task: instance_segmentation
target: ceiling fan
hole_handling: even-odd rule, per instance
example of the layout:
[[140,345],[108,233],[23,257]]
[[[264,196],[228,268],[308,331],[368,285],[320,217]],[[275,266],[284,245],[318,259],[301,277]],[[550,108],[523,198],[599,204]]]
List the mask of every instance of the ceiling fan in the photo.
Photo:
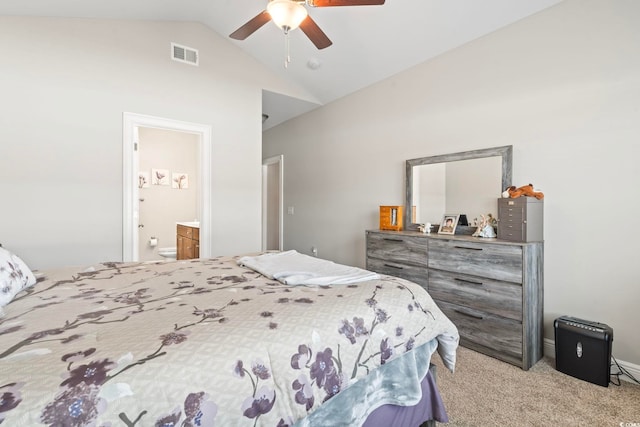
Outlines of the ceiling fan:
[[332,45],[332,42],[309,15],[305,6],[319,7],[355,6],[378,5],[383,5],[386,0],[270,0],[266,9],[250,20],[228,36],[239,41],[245,39],[271,20],[288,35],[289,31],[299,27],[318,49],[323,49]]

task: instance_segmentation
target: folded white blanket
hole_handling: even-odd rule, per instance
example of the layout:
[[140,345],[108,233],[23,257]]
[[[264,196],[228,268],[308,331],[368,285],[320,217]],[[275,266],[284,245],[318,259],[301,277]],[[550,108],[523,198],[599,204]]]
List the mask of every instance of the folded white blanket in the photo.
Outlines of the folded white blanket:
[[268,253],[257,256],[246,256],[239,259],[238,264],[249,268],[269,278],[291,285],[336,285],[354,283],[368,280],[379,279],[379,274],[355,267],[338,264],[333,262],[301,254],[294,250],[284,251],[285,252]]

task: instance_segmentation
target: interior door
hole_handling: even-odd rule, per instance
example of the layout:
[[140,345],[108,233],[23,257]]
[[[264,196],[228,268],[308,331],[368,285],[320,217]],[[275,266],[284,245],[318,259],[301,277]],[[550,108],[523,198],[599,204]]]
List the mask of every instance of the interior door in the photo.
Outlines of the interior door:
[[[133,256],[132,261],[139,261],[139,253],[138,249],[140,240],[139,231],[144,225],[140,224],[140,190],[139,192],[140,185],[139,181],[134,181],[134,185],[132,187],[132,193],[133,197],[132,208],[133,209],[132,222],[133,230],[135,230],[132,234],[132,243],[133,249],[132,254]],[[133,145],[134,149],[132,155],[132,166],[133,168],[132,172],[134,176],[139,176],[139,126],[133,126]]]

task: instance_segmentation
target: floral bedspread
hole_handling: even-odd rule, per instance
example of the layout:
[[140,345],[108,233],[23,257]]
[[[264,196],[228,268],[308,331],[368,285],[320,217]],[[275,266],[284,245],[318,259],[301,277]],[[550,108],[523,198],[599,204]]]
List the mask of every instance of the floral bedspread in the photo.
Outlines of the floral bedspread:
[[43,272],[37,284],[5,307],[5,315],[0,320],[0,424],[10,426],[290,426],[363,377],[411,349],[435,349],[435,339],[457,340],[457,330],[419,285],[385,275],[379,280],[336,286],[287,286],[236,264],[235,257],[220,257],[211,259],[152,263],[107,263],[87,269],[65,269]]

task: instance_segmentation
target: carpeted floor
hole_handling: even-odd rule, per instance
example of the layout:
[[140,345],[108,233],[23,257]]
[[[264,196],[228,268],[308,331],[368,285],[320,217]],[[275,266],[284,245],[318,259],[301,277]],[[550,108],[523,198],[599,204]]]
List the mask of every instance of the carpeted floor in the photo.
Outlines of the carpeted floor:
[[603,387],[571,377],[555,370],[554,359],[544,358],[528,371],[462,347],[458,351],[456,371],[452,374],[445,368],[437,355],[433,356],[433,363],[437,365],[437,380],[450,420],[447,426],[466,427],[503,426],[605,426],[640,427],[640,386],[624,381],[621,386]]

